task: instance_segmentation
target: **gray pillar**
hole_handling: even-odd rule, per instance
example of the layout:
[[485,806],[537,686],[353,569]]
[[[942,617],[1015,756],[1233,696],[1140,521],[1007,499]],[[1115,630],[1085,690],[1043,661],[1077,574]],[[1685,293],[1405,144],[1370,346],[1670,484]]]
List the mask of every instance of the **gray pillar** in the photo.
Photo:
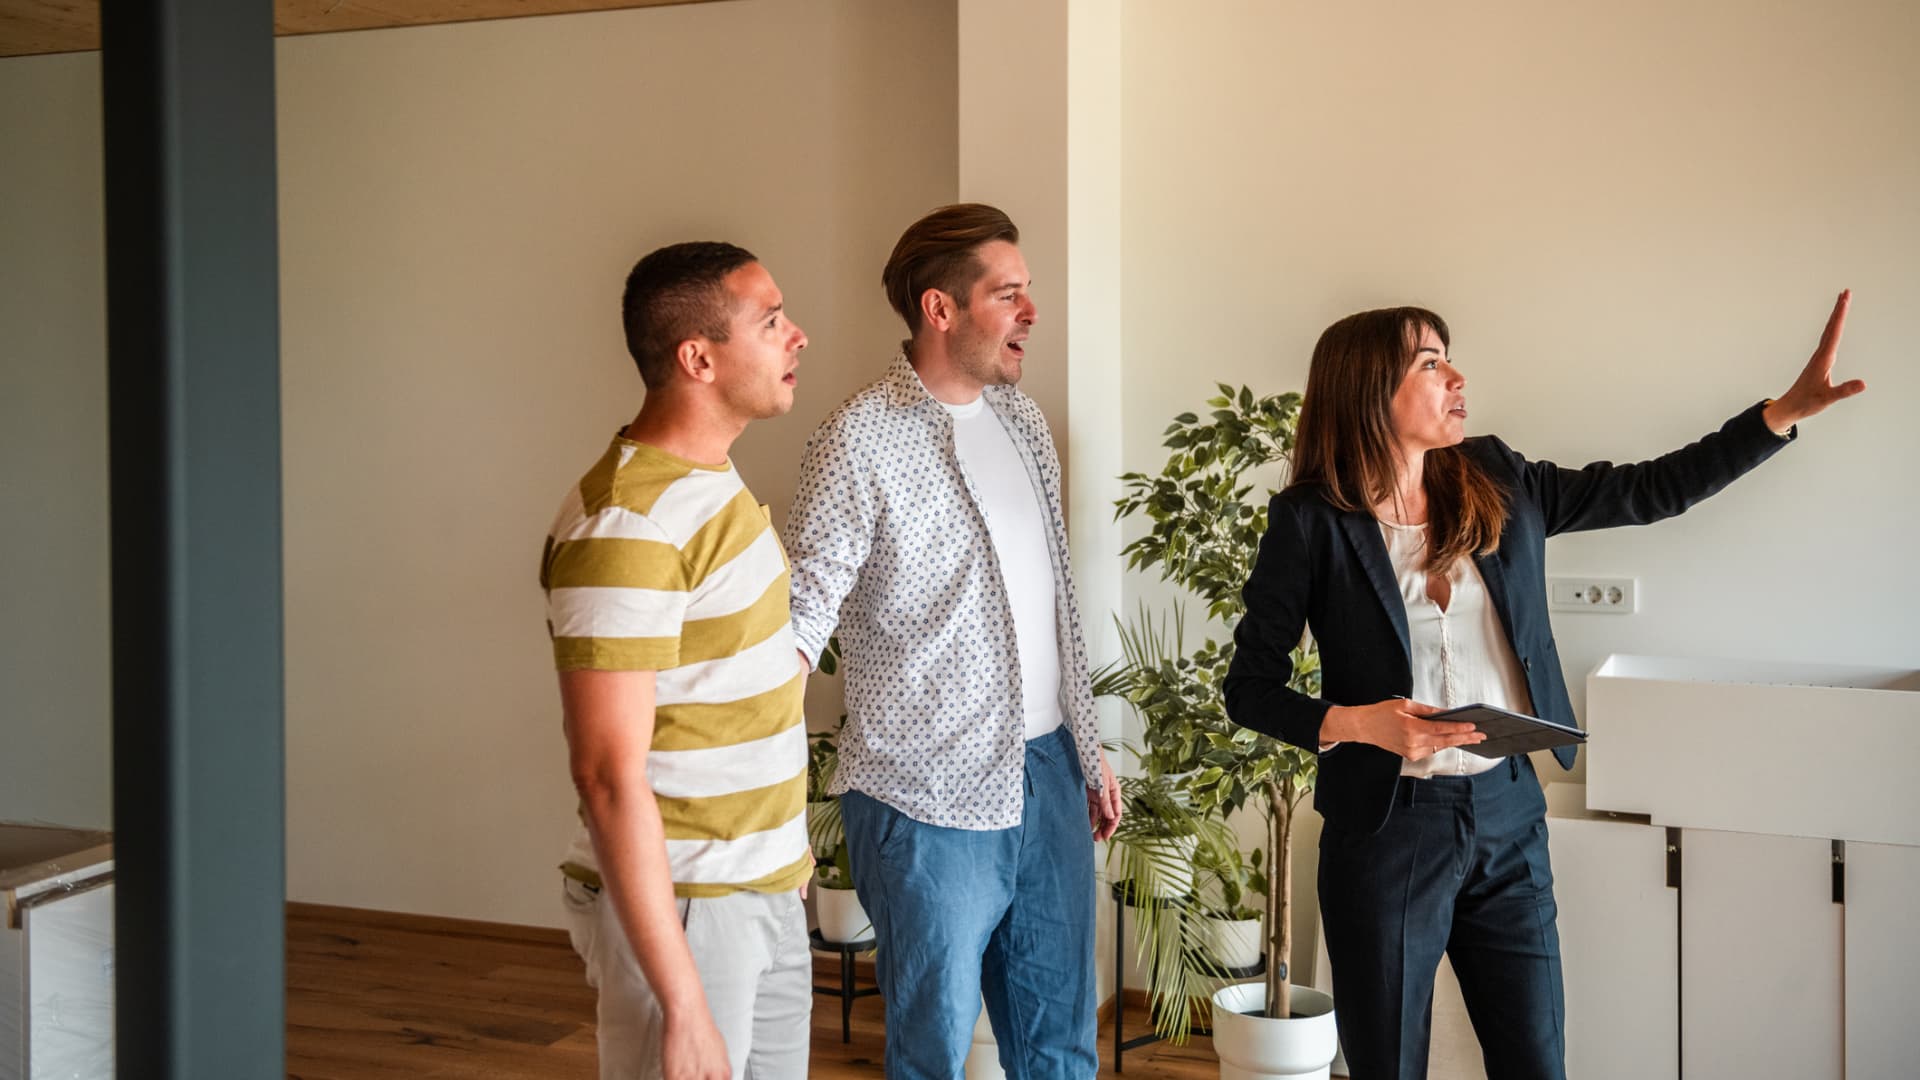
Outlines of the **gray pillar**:
[[111,489],[118,1068],[122,1077],[264,1077],[284,1074],[284,783],[273,3],[269,0],[105,0],[102,13]]

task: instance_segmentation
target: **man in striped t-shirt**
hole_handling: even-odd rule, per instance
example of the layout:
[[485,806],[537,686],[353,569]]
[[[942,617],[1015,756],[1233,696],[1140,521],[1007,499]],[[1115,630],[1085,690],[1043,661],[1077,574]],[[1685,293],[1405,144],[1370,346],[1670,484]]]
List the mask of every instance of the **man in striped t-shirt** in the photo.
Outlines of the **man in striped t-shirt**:
[[767,514],[741,481],[727,453],[749,422],[789,411],[804,332],[787,318],[774,280],[750,253],[728,244],[696,243],[665,247],[640,260],[628,278],[623,304],[627,340],[648,391],[640,412],[564,499],[547,540],[541,573],[583,826],[562,868],[571,936],[599,993],[598,1034],[602,1078],[800,1077],[807,1072],[812,965],[800,892],[813,866],[804,821],[806,754],[802,701],[806,668],[798,658],[788,613],[788,564]]

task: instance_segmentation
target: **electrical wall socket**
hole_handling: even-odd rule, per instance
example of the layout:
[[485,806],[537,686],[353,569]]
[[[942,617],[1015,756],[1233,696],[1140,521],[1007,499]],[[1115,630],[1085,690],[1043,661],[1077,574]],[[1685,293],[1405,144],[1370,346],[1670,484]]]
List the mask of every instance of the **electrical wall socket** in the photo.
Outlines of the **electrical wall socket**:
[[1614,614],[1632,614],[1636,609],[1636,579],[1625,578],[1575,577],[1550,577],[1548,581],[1550,608],[1559,610]]

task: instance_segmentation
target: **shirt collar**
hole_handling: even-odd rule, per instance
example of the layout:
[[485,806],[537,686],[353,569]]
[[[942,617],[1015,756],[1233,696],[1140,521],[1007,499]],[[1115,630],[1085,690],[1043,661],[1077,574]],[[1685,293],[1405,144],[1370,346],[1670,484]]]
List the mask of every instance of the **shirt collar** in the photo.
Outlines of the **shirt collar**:
[[889,388],[889,401],[894,407],[909,408],[934,401],[907,358],[907,342],[902,342],[901,347],[895,354],[889,364],[885,378]]

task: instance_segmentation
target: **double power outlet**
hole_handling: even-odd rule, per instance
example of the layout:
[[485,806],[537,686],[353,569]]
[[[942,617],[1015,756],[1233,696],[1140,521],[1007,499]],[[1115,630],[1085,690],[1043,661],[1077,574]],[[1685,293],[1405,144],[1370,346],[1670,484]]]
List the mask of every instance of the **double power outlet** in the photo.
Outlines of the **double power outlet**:
[[1627,578],[1571,577],[1549,577],[1548,582],[1550,607],[1555,610],[1613,614],[1632,614],[1636,609],[1636,579]]

